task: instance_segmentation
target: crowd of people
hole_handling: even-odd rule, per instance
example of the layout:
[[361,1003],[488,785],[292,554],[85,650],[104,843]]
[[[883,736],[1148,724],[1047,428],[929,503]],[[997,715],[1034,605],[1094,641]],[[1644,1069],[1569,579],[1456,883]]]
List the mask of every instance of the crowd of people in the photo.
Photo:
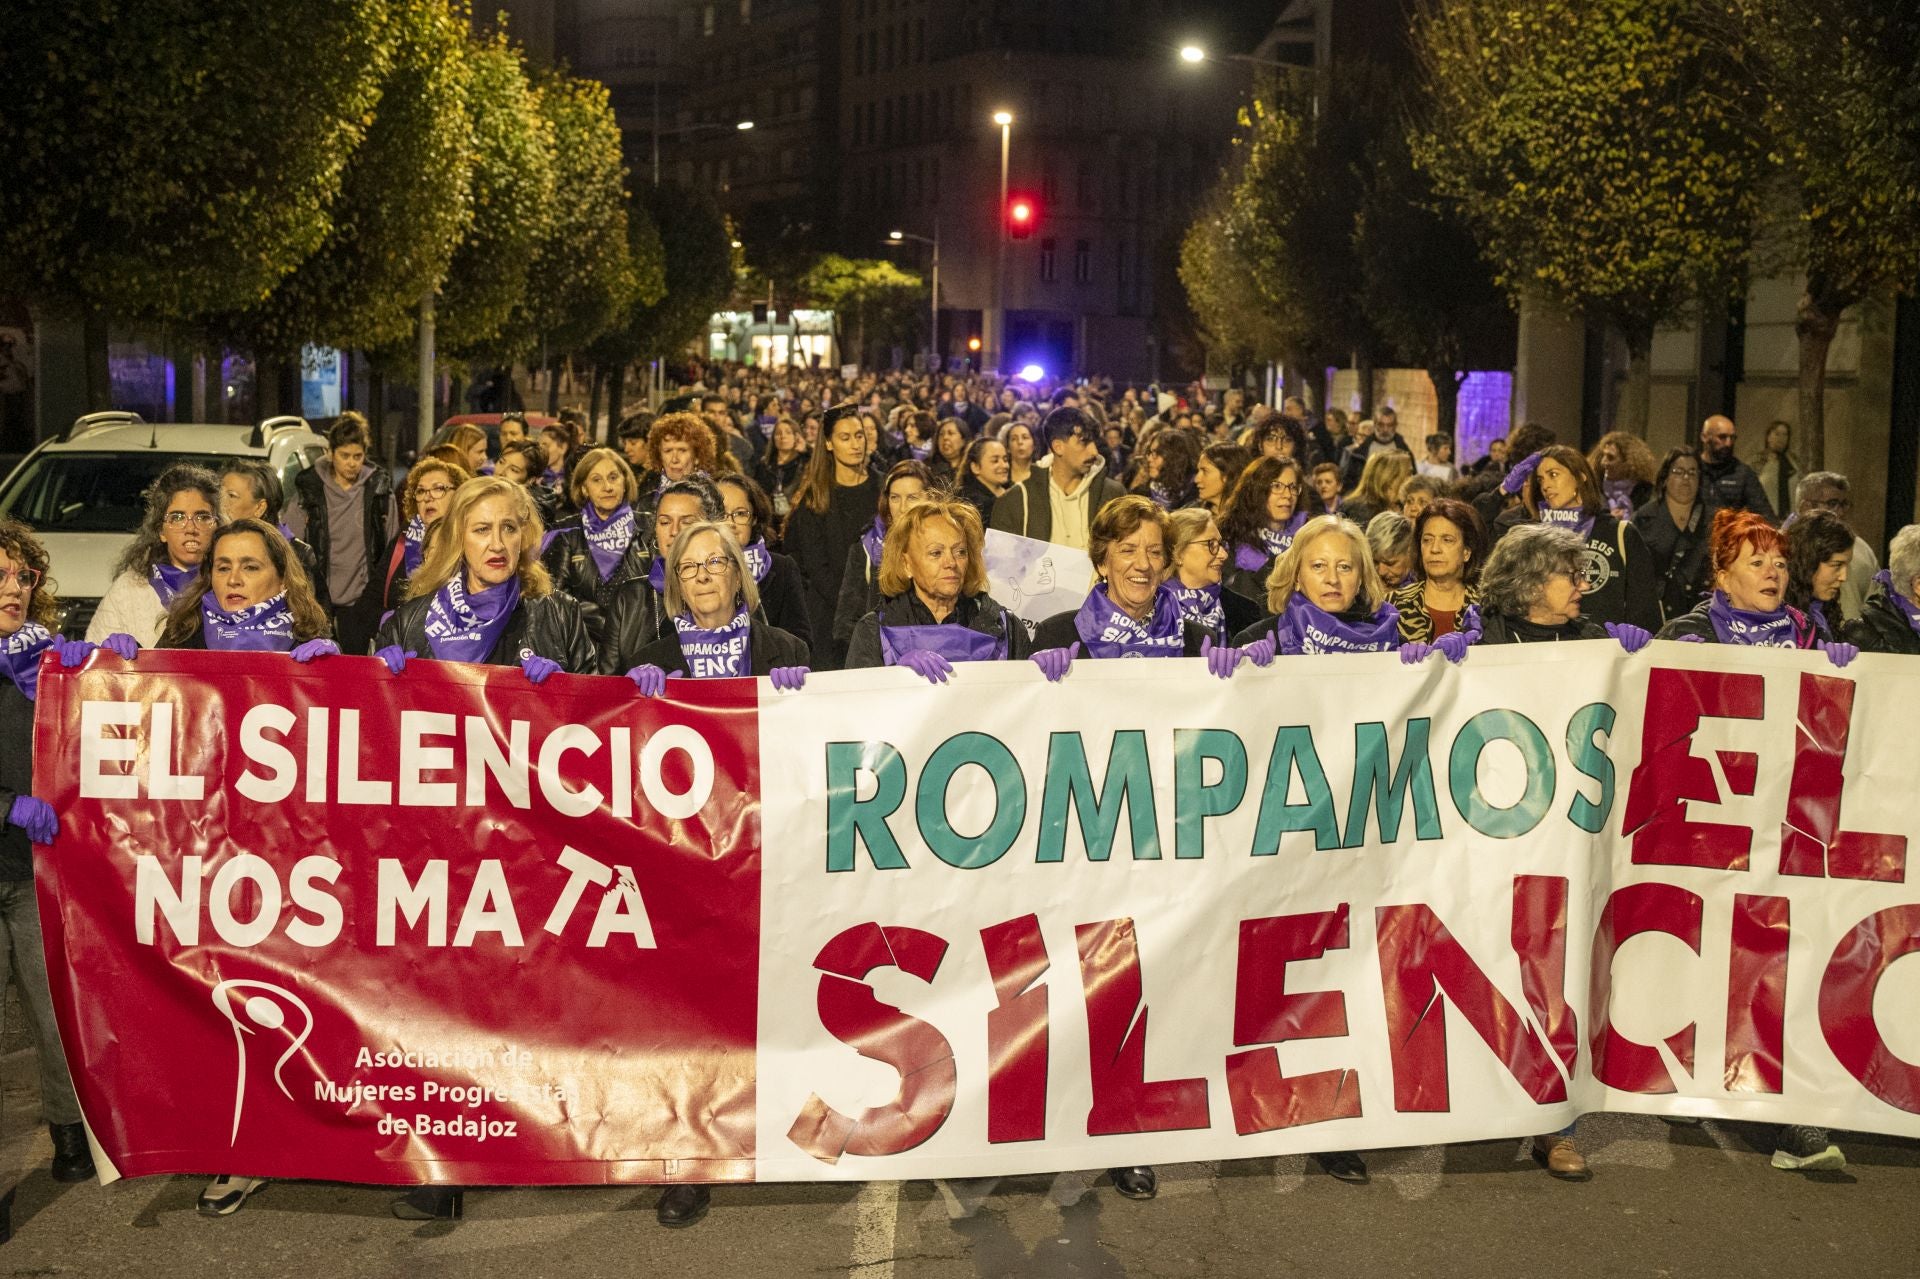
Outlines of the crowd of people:
[[[990,379],[723,368],[665,407],[627,417],[600,446],[572,413],[536,431],[509,414],[495,437],[471,424],[448,428],[399,478],[370,463],[368,424],[347,412],[327,428],[328,454],[286,493],[258,462],[234,461],[223,474],[183,464],[161,474],[84,641],[52,635],[54,566],[27,527],[0,520],[0,731],[8,748],[0,765],[0,907],[36,1041],[57,1180],[82,1180],[94,1172],[54,1030],[32,888],[32,847],[58,838],[58,814],[32,794],[32,712],[41,653],[71,668],[102,646],[128,662],[152,647],[281,652],[297,663],[370,653],[401,679],[411,662],[441,660],[516,666],[536,686],[558,672],[624,675],[642,697],[670,696],[670,679],[766,675],[780,691],[803,691],[810,670],[898,665],[937,685],[961,662],[1030,660],[1057,682],[1082,658],[1200,657],[1221,680],[1284,655],[1395,652],[1403,662],[1466,660],[1477,644],[1597,641],[1637,650],[1653,638],[1818,649],[1843,667],[1861,650],[1920,654],[1920,525],[1893,536],[1886,569],[1850,527],[1846,477],[1794,468],[1785,424],[1774,424],[1759,469],[1736,458],[1734,423],[1710,417],[1694,443],[1656,460],[1637,437],[1610,433],[1584,454],[1539,425],[1521,425],[1466,467],[1443,434],[1408,444],[1390,407],[1360,421],[1289,398],[1279,409],[1190,387],[1185,394],[1073,384],[1044,395]],[[983,543],[990,529],[1085,550],[1097,575],[1083,606],[1028,626],[989,594]],[[1845,1157],[1823,1129],[1782,1130],[1773,1162],[1783,1169],[1832,1169]],[[1535,1153],[1553,1176],[1584,1180],[1589,1170],[1570,1130],[1538,1137]],[[689,1225],[708,1211],[705,1186],[670,1186],[656,1208],[663,1225]],[[199,1202],[209,1215],[233,1213],[265,1182],[232,1174],[214,1179]],[[394,1205],[402,1217],[459,1216],[459,1188],[423,1186]],[[1111,1180],[1129,1198],[1156,1193],[1151,1167],[1120,1167]],[[1366,1181],[1358,1153],[1319,1155],[1331,1176]]]

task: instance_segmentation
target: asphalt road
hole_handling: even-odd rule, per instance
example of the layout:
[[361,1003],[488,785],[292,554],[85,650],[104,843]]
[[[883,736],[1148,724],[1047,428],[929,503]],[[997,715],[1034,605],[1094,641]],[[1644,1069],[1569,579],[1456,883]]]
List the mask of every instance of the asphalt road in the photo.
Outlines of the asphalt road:
[[1920,1143],[1847,1135],[1845,1172],[1800,1176],[1770,1169],[1764,1132],[1731,1123],[1679,1129],[1638,1115],[1590,1116],[1580,1128],[1596,1177],[1583,1185],[1553,1181],[1512,1141],[1368,1153],[1372,1185],[1341,1185],[1297,1157],[1163,1167],[1160,1198],[1144,1204],[1119,1199],[1101,1176],[1006,1179],[966,1219],[952,1220],[948,1200],[931,1182],[877,1183],[861,1187],[777,1185],[718,1188],[707,1220],[680,1232],[657,1227],[650,1188],[472,1192],[464,1222],[416,1225],[391,1218],[387,1190],[318,1184],[274,1183],[231,1218],[207,1221],[194,1212],[200,1178],[146,1178],[102,1186],[58,1186],[46,1175],[47,1139],[37,1128],[25,1053],[8,1054],[4,1158],[21,1168],[12,1242],[0,1248],[0,1275],[226,1279],[279,1276],[529,1279],[654,1275],[773,1279],[811,1275],[877,1279],[1054,1279],[1058,1277],[1507,1276],[1920,1276]]

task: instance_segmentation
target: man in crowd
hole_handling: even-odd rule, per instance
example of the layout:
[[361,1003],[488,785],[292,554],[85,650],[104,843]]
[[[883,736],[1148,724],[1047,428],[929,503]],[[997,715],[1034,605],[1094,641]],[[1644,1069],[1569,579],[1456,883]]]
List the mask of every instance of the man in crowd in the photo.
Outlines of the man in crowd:
[[1310,453],[1324,460],[1337,462],[1340,457],[1339,446],[1334,440],[1324,423],[1309,414],[1305,400],[1299,395],[1288,395],[1283,401],[1281,415],[1298,426],[1308,441]]
[[1105,475],[1099,463],[1101,452],[1098,426],[1082,409],[1067,406],[1054,409],[1033,428],[1036,456],[1044,449],[1050,460],[1048,466],[1035,466],[1027,480],[1003,492],[992,508],[990,528],[1087,550],[1091,518],[1109,501],[1125,495],[1122,485]]
[[1357,486],[1368,459],[1375,450],[1394,449],[1412,456],[1412,448],[1398,435],[1396,411],[1390,406],[1382,406],[1377,410],[1373,419],[1371,432],[1355,439],[1341,459],[1343,488],[1349,492]]
[[755,461],[753,445],[741,434],[736,417],[723,396],[708,394],[703,400],[702,413],[712,425],[716,427],[742,473],[751,474]]
[[[1843,474],[1830,471],[1816,471],[1803,476],[1797,488],[1795,516],[1805,516],[1817,511],[1829,512],[1852,527],[1849,481]],[[1868,543],[1856,534],[1847,580],[1840,588],[1839,602],[1844,617],[1849,620],[1859,618],[1874,576],[1881,569],[1877,557]]]
[[1699,444],[1699,455],[1701,466],[1701,497],[1710,510],[1723,508],[1751,511],[1773,520],[1778,518],[1756,473],[1734,454],[1737,432],[1735,422],[1722,415],[1715,415],[1706,419],[1701,429]]
[[340,415],[328,430],[328,457],[295,478],[296,501],[284,513],[293,537],[305,540],[313,549],[318,576],[325,582],[332,606],[337,641],[343,654],[360,655],[367,653],[380,620],[382,591],[373,568],[386,565],[399,530],[398,510],[389,476],[380,466],[368,463],[369,433],[365,418],[352,411]]

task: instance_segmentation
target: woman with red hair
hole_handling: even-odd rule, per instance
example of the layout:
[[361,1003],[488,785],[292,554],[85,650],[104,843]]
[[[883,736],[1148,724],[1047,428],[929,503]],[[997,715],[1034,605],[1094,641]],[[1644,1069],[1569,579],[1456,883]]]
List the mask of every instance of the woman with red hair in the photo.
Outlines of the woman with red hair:
[[1824,640],[1812,618],[1786,603],[1789,578],[1789,547],[1787,537],[1762,516],[1751,512],[1723,509],[1714,516],[1709,551],[1713,588],[1707,600],[1663,627],[1656,638],[1684,641],[1822,650],[1836,666],[1846,666],[1859,651],[1854,645]]

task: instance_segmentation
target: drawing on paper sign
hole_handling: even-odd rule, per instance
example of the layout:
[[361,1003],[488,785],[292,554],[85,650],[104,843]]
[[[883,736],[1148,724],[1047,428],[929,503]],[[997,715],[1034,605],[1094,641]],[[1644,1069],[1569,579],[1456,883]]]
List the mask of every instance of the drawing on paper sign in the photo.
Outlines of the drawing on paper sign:
[[1077,610],[1085,601],[1093,580],[1092,563],[1083,550],[1027,538],[991,529],[985,535],[985,558],[990,593],[995,600],[1029,625],[1029,633],[1037,623],[1060,612]]
[[[282,1068],[307,1040],[313,1028],[313,1017],[305,1002],[292,992],[271,983],[245,979],[232,979],[219,982],[211,993],[213,1001],[233,1027],[237,1051],[235,1099],[230,1144],[236,1144],[247,1088],[247,1049],[245,1036],[259,1032],[255,1029],[274,1030],[288,1029],[288,1005],[304,1019],[289,1045],[276,1061],[273,1068],[274,1082],[289,1100],[295,1100],[281,1077]],[[249,990],[259,992],[236,999],[235,994]]]

